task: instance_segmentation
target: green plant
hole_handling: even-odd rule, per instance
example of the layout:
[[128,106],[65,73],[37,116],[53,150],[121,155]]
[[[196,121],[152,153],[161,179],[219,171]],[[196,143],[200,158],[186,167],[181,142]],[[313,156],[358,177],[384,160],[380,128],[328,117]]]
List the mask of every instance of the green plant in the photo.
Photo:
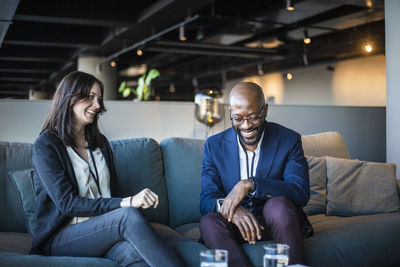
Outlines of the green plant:
[[132,93],[135,95],[138,100],[147,100],[150,98],[151,90],[151,81],[161,75],[157,69],[152,69],[147,72],[147,76],[145,72],[138,80],[138,84],[136,88],[137,89],[130,88],[132,87],[127,87],[127,82],[125,81],[122,82],[118,90],[119,94],[120,92],[124,98],[128,97]]

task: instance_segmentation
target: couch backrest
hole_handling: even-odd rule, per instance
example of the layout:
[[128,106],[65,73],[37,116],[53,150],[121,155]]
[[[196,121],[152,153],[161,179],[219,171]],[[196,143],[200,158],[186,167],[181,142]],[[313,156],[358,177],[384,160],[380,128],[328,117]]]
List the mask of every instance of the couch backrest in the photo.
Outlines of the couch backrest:
[[157,194],[159,198],[159,205],[156,209],[150,208],[145,210],[141,210],[145,217],[150,221],[168,224],[168,201],[166,185],[163,173],[163,163],[162,156],[159,144],[155,140],[148,138],[136,138],[134,139],[112,141],[110,144],[113,150],[118,179],[118,187],[124,196],[131,196],[139,192],[145,188],[149,188]]
[[167,138],[160,143],[163,156],[165,176],[168,191],[170,218],[169,222],[170,226],[175,227],[188,223],[199,221],[201,216],[199,206],[200,201],[201,181],[201,173],[203,153],[204,140],[199,140],[183,138]]
[[1,212],[0,221],[0,231],[9,232],[27,232],[26,221],[17,189],[12,180],[8,174],[11,171],[26,169],[32,167],[32,144],[11,142],[0,142],[0,214]]
[[302,142],[304,154],[316,157],[327,156],[333,157],[350,159],[349,153],[342,137],[340,133],[330,131],[332,132],[325,132],[316,134],[308,135],[302,135]]

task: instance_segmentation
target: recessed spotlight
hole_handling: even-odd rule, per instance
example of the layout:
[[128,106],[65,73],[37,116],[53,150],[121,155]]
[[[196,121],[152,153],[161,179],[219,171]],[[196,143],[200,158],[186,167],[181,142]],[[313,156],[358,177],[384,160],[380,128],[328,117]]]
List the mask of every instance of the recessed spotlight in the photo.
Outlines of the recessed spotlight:
[[136,52],[138,56],[142,56],[143,55],[143,51],[139,48],[139,50],[138,48]]

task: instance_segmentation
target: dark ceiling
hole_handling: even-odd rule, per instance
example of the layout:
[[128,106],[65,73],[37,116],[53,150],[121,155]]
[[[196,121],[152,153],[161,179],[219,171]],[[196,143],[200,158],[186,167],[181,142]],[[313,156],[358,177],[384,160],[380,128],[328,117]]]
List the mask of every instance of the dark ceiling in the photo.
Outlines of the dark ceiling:
[[[144,0],[109,0],[43,0],[39,1],[25,0],[0,0],[0,98],[27,98],[30,88],[54,93],[57,82],[67,73],[77,69],[77,57],[82,56],[101,56],[110,61],[115,61],[118,72],[118,81],[137,81],[137,75],[128,75],[128,69],[146,64],[147,69],[156,68],[162,75],[153,82],[154,94],[164,100],[193,100],[195,90],[208,87],[219,88],[224,81],[257,74],[261,70],[265,73],[332,62],[338,60],[384,53],[384,1],[362,0],[314,0],[292,1],[295,11],[287,11],[287,0]],[[179,25],[187,20],[192,20],[184,26],[186,41],[179,40]],[[368,55],[362,48],[367,41],[373,43],[373,51]],[[312,42],[306,46],[303,41],[306,30]],[[143,52],[142,57],[136,54],[139,47]],[[170,83],[174,84],[175,92],[170,92]]]

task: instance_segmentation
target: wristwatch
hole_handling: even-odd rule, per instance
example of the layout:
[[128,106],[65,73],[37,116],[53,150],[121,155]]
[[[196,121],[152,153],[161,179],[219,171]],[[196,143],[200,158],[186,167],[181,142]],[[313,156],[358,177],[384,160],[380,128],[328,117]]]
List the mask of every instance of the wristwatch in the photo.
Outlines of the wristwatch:
[[220,212],[221,210],[222,204],[223,204],[225,199],[224,198],[220,198],[216,200],[216,212]]
[[255,178],[253,176],[247,179],[252,183],[252,187],[251,191],[248,192],[249,195],[253,195],[255,192],[257,185]]

